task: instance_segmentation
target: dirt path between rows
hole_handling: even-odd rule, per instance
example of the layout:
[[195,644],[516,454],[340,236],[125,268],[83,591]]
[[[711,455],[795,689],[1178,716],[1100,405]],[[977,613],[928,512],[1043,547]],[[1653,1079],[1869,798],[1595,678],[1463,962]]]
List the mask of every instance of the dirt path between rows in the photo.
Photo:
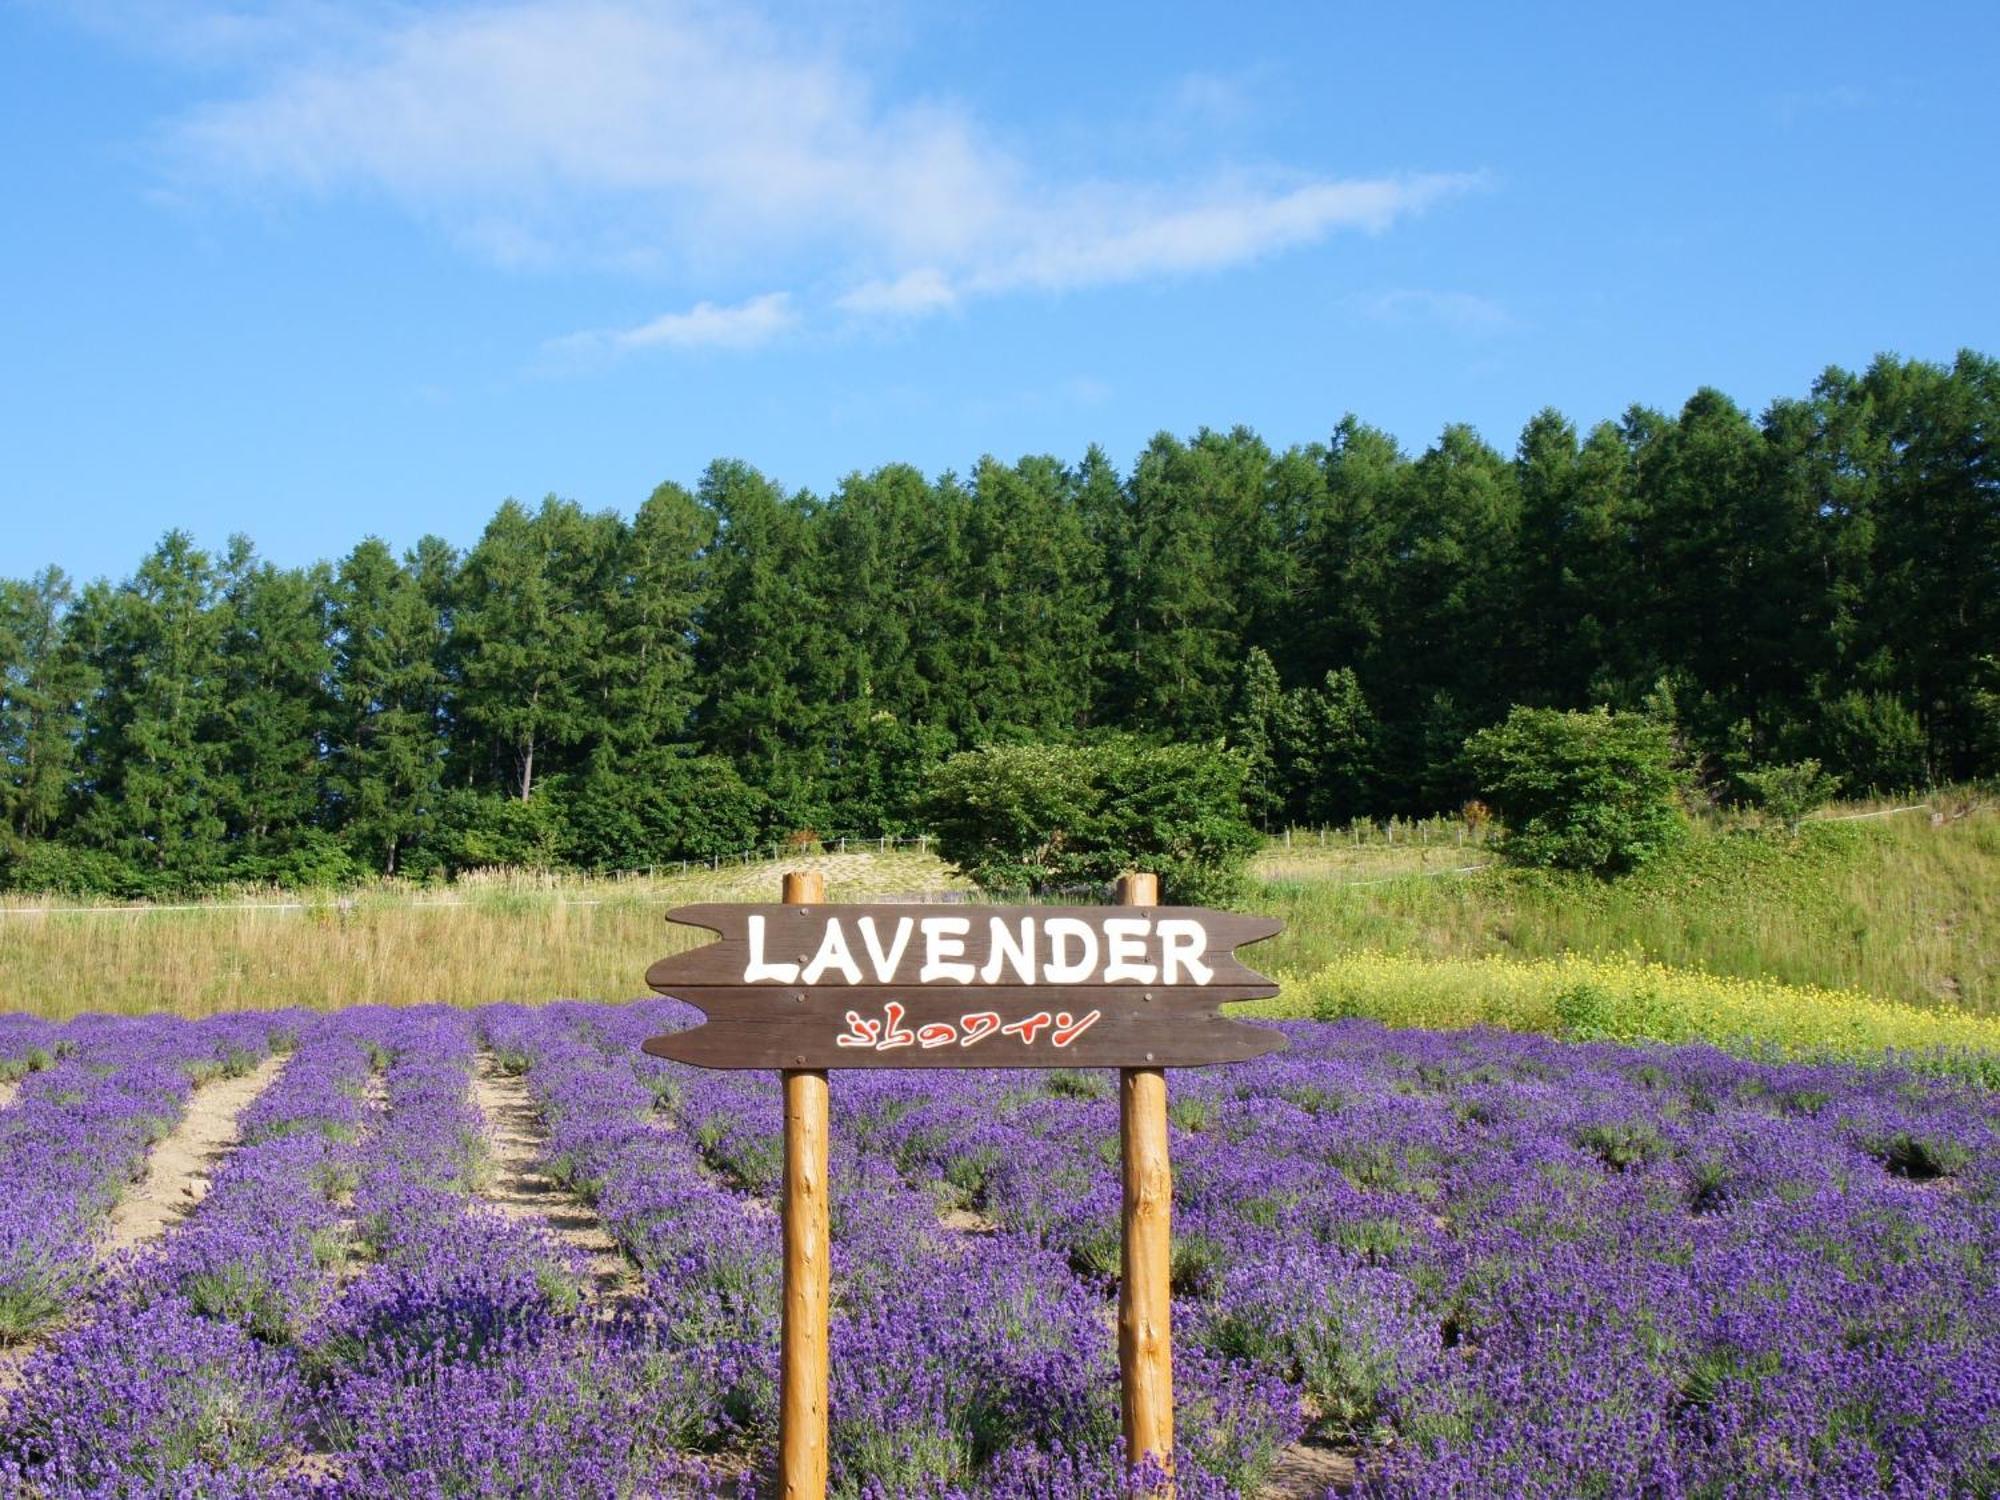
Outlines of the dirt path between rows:
[[206,1197],[212,1170],[239,1141],[238,1120],[246,1108],[275,1080],[287,1061],[286,1054],[273,1055],[246,1075],[218,1079],[194,1091],[180,1124],[150,1151],[145,1176],[126,1190],[108,1217],[106,1236],[98,1249],[100,1264],[161,1236]]
[[613,1303],[635,1286],[631,1265],[596,1215],[548,1174],[543,1165],[548,1140],[540,1115],[521,1077],[505,1073],[490,1054],[481,1052],[474,1081],[474,1098],[484,1120],[492,1174],[482,1196],[509,1218],[538,1224],[586,1258],[589,1276],[588,1294],[601,1305]]
[[18,1080],[0,1081],[0,1110],[4,1110],[13,1103],[20,1089],[20,1084]]
[[[150,1151],[142,1180],[128,1187],[106,1220],[106,1234],[97,1249],[97,1264],[102,1267],[120,1252],[136,1249],[166,1232],[206,1196],[211,1171],[238,1141],[238,1117],[275,1079],[288,1058],[283,1054],[266,1059],[256,1070],[240,1077],[219,1079],[196,1089],[178,1126]],[[29,1357],[53,1336],[74,1325],[80,1309],[75,1305],[28,1340],[0,1350],[0,1395],[20,1387],[22,1369]]]
[[1256,1500],[1319,1500],[1330,1492],[1346,1494],[1358,1482],[1355,1460],[1348,1454],[1315,1444],[1301,1443],[1282,1451],[1262,1487],[1256,1491]]

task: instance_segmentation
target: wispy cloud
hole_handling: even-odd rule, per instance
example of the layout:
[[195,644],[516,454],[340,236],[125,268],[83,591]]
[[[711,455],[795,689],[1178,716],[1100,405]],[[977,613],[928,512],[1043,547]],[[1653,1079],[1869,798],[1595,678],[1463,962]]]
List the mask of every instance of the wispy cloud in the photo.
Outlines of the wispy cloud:
[[1400,289],[1359,295],[1350,303],[1364,318],[1383,323],[1434,323],[1464,334],[1494,334],[1518,327],[1518,320],[1501,304],[1489,298],[1464,292],[1411,289]]
[[936,267],[921,267],[891,279],[867,281],[838,296],[835,305],[843,311],[867,317],[913,317],[949,310],[958,304],[959,294],[946,274]]
[[[885,99],[834,45],[804,43],[748,12],[674,0],[530,0],[427,11],[367,5],[340,26],[300,23],[290,52],[278,27],[262,30],[235,70],[236,88],[172,122],[164,146],[174,184],[180,190],[383,196],[448,231],[477,255],[507,264],[639,267],[724,291],[751,277],[810,288],[848,317],[904,319],[947,311],[975,298],[1033,289],[1056,291],[1225,270],[1350,231],[1379,232],[1481,182],[1475,173],[1418,173],[1347,179],[1304,172],[1214,175],[1193,181],[1067,180],[1039,170],[959,105],[937,97]],[[599,348],[729,343],[710,328],[780,331],[798,310],[760,298],[731,309],[708,304],[599,339]],[[189,36],[230,35],[227,5],[163,11],[149,0],[141,14],[180,16]],[[1190,83],[1210,111],[1229,103],[1224,80]]]
[[549,342],[551,353],[575,355],[621,354],[656,348],[683,350],[710,348],[741,350],[759,347],[793,327],[798,320],[789,293],[773,291],[734,305],[719,305],[705,300],[684,311],[667,313],[633,327],[579,332]]

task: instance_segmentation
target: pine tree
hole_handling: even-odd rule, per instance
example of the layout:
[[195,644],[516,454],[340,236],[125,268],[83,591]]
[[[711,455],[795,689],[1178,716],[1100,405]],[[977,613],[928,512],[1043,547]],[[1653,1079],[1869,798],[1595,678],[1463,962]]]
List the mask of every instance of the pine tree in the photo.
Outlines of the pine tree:
[[1246,813],[1257,827],[1269,831],[1287,818],[1289,809],[1287,768],[1281,765],[1282,743],[1287,738],[1289,705],[1271,658],[1261,646],[1252,646],[1239,670],[1228,733],[1228,746],[1244,764],[1244,801]]
[[1351,667],[1328,672],[1320,686],[1289,693],[1280,724],[1279,753],[1284,763],[1288,805],[1293,821],[1319,827],[1342,826],[1371,812],[1378,796],[1377,725]]
[[225,743],[220,772],[234,865],[245,878],[286,879],[304,873],[298,856],[321,822],[324,803],[321,756],[328,726],[332,656],[328,640],[328,572],[323,565],[307,570],[283,570],[256,560],[247,538],[234,538],[222,568],[224,704],[220,720]]
[[92,586],[77,604],[78,628],[99,685],[88,707],[80,770],[90,799],[77,824],[81,840],[121,857],[154,890],[191,889],[220,880],[226,868],[227,799],[221,776],[225,753],[226,663],[222,648],[228,618],[220,605],[220,577],[212,561],[184,532],[170,531],[123,587]]
[[697,717],[702,744],[732,762],[749,784],[769,797],[776,822],[794,829],[826,824],[836,794],[828,776],[824,732],[841,672],[840,655],[826,635],[820,553],[813,518],[818,508],[808,495],[789,499],[772,482],[743,463],[718,461],[705,472],[696,497],[715,519],[716,539],[710,551],[712,588],[697,647],[700,680],[707,691]]
[[715,519],[684,487],[660,484],[643,504],[621,539],[603,606],[606,616],[604,647],[590,666],[599,686],[602,745],[619,752],[686,742],[700,694],[693,646],[709,593],[709,550],[715,539]]
[[1005,738],[1025,734],[1059,739],[1089,723],[1108,606],[1104,557],[1073,477],[1053,458],[1031,456],[1010,467],[985,458],[975,472],[966,538],[967,574],[962,589],[966,697],[973,721],[969,739]]
[[[329,738],[328,771],[334,814],[348,848],[362,864],[388,876],[406,872],[413,849],[421,849],[437,815],[445,760],[442,657],[445,622],[421,574],[418,553],[400,566],[386,544],[371,536],[342,562],[332,588],[331,611],[335,694]],[[438,545],[425,550],[433,570],[444,561]]]
[[1226,436],[1205,430],[1186,446],[1165,433],[1156,437],[1136,465],[1130,487],[1132,526],[1130,553],[1117,622],[1124,668],[1120,708],[1129,720],[1181,737],[1209,739],[1224,733],[1235,674],[1246,645],[1246,599],[1254,615],[1256,592],[1245,583],[1265,562],[1275,566],[1273,533],[1263,501],[1269,450],[1242,428]]
[[64,619],[75,597],[71,582],[60,570],[50,566],[28,581],[0,580],[0,830],[22,840],[47,838],[56,832],[67,811],[77,770],[83,703],[93,690],[94,677]]
[[1409,481],[1409,463],[1392,438],[1349,415],[1337,426],[1324,457],[1324,478],[1315,512],[1306,519],[1306,570],[1304,612],[1310,625],[1301,636],[1299,669],[1307,681],[1342,665],[1369,662],[1393,620],[1389,578],[1394,560],[1392,530],[1405,502],[1403,493]]
[[535,514],[511,500],[501,505],[460,571],[452,644],[458,665],[456,712],[476,759],[484,752],[484,777],[475,769],[474,785],[487,784],[526,804],[532,797],[539,777],[565,770],[563,751],[588,743],[604,731],[601,703],[592,699],[593,664],[603,659],[607,622],[603,606],[623,527],[614,513],[587,515],[576,504],[549,497]]

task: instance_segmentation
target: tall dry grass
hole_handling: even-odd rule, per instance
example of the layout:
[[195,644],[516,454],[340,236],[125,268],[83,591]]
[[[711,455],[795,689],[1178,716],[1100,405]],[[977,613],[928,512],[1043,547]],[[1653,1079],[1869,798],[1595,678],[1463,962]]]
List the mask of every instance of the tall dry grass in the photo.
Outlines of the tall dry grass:
[[[1285,918],[1288,931],[1250,953],[1256,967],[1308,975],[1357,952],[1446,959],[1624,956],[1709,974],[1863,993],[1892,1002],[2000,1015],[2000,817],[1985,809],[1934,826],[1921,814],[1812,826],[1799,841],[1712,826],[1659,868],[1613,884],[1500,869],[1469,876],[1448,873],[1489,854],[1448,843],[1275,846],[1260,857],[1245,905]],[[664,910],[690,900],[776,900],[779,871],[807,863],[825,871],[833,899],[904,899],[964,885],[936,857],[911,851],[798,858],[655,880],[590,881],[514,875],[465,880],[441,892],[385,887],[280,912],[218,902],[188,912],[144,907],[114,914],[22,913],[36,901],[0,900],[0,1008],[64,1017],[90,1010],[200,1014],[237,1007],[634,996],[650,961],[693,939],[665,928]]]
[[780,868],[818,867],[827,877],[831,900],[894,899],[965,886],[934,857],[910,852],[802,857],[673,878],[591,881],[520,874],[470,877],[440,892],[385,886],[338,897],[302,898],[269,891],[182,909],[138,907],[112,912],[62,903],[46,914],[29,910],[50,903],[10,897],[0,918],[0,1007],[62,1018],[90,1011],[170,1012],[193,1017],[230,1009],[298,1005],[325,1009],[361,1003],[481,1003],[501,999],[625,998],[644,993],[643,974],[652,960],[698,941],[700,934],[666,926],[663,915],[670,906],[705,900],[776,900]]

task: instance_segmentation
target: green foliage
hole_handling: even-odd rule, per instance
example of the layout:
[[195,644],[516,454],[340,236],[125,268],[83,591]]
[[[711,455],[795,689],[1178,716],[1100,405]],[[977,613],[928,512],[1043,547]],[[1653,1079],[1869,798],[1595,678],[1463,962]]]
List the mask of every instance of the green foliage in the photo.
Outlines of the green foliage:
[[1890,792],[1919,787],[1929,783],[1926,739],[1922,723],[1912,708],[1893,694],[1855,690],[1830,698],[1820,709],[1814,735],[1823,750],[1821,757],[1844,786]]
[[1678,842],[1685,830],[1668,729],[1649,718],[1634,714],[1517,708],[1502,723],[1469,736],[1464,750],[1482,795],[1494,806],[1506,828],[1500,848],[1509,859],[1522,864],[1612,874],[1638,867]]
[[75,607],[75,628],[98,667],[99,684],[80,745],[79,769],[94,791],[72,830],[80,843],[115,854],[141,873],[148,892],[165,894],[219,882],[227,874],[225,808],[221,775],[226,746],[227,675],[223,649],[226,617],[220,606],[221,578],[212,560],[182,532],[169,532],[130,582],[117,590],[94,584]]
[[675,746],[640,750],[595,764],[562,798],[561,855],[565,863],[586,868],[627,870],[677,859],[701,859],[734,853],[755,843],[765,831],[767,800],[742,780],[731,763],[721,757],[692,755]]
[[[1513,707],[1634,711],[1666,700],[1680,762],[1720,801],[1745,795],[1749,775],[1815,759],[1850,790],[1898,791],[2000,775],[2000,554],[1990,435],[2000,425],[2000,363],[1968,351],[1946,365],[1882,357],[1860,373],[1829,368],[1803,396],[1751,415],[1714,390],[1698,390],[1677,412],[1635,408],[1586,430],[1553,410],[1538,413],[1510,456],[1460,424],[1405,454],[1387,434],[1343,416],[1326,442],[1275,450],[1246,428],[1155,437],[1122,476],[1098,448],[1067,464],[1045,454],[929,477],[907,464],[845,477],[829,495],[787,491],[743,462],[713,463],[694,490],[661,484],[629,518],[562,500],[503,504],[463,555],[435,537],[400,558],[373,538],[332,567],[276,568],[234,538],[216,556],[174,531],[125,580],[74,588],[62,573],[0,581],[0,879],[163,895],[252,879],[341,879],[328,838],[359,873],[426,876],[517,847],[543,859],[647,864],[708,847],[754,816],[765,833],[811,828],[828,834],[921,832],[930,773],[952,755],[978,745],[1061,744],[1112,733],[1204,745],[1220,736],[1241,753],[1249,818],[1260,827],[1407,816],[1455,808],[1476,790],[1463,742]],[[1515,839],[1515,852],[1561,864],[1598,858],[1587,832],[1575,848]],[[643,784],[663,766],[726,761],[745,798],[714,776],[675,770],[657,795]],[[550,803],[525,819],[474,814],[465,797]],[[713,779],[720,807],[683,796],[686,774]]]
[[1742,772],[1740,778],[1756,796],[1760,805],[1768,814],[1784,823],[1788,832],[1796,835],[1806,816],[1832,799],[1839,788],[1839,779],[1826,774],[1817,760],[1807,759],[1802,761]]
[[26,582],[0,579],[0,830],[19,839],[41,839],[52,833],[62,817],[76,765],[82,703],[95,686],[96,672],[75,631],[65,628],[65,617],[76,598],[69,579],[53,566]]
[[563,834],[559,810],[550,798],[527,800],[498,794],[455,789],[441,797],[434,840],[435,853],[449,870],[502,867],[547,868],[557,864]]
[[1242,815],[1243,762],[1232,753],[1208,746],[1151,746],[1129,738],[1070,746],[998,746],[957,755],[940,767],[932,782],[928,810],[940,854],[987,891],[1045,890],[1079,882],[1105,883],[1130,870],[1149,870],[1160,874],[1165,899],[1194,902],[1223,899],[1233,890],[1258,839]]
[[529,802],[538,776],[562,769],[563,753],[587,742],[600,711],[592,681],[612,665],[607,649],[610,622],[602,602],[613,584],[621,525],[611,513],[590,515],[574,504],[550,496],[535,513],[510,500],[503,504],[465,559],[456,590],[452,653],[459,672],[454,710],[468,732],[459,748],[475,781]]
[[1378,727],[1351,667],[1327,671],[1321,685],[1282,691],[1274,664],[1262,647],[1253,647],[1239,672],[1228,742],[1245,760],[1245,809],[1260,826],[1300,825],[1339,826],[1367,813],[1375,790]]
[[145,895],[150,886],[145,872],[111,851],[83,848],[47,840],[16,841],[0,853],[0,883],[10,890],[73,896],[130,899]]
[[383,875],[402,873],[431,836],[438,811],[446,747],[438,733],[445,685],[441,665],[445,628],[441,596],[456,564],[438,543],[399,564],[384,543],[372,537],[359,544],[339,568],[332,589],[333,692],[326,773],[331,807],[356,862]]

